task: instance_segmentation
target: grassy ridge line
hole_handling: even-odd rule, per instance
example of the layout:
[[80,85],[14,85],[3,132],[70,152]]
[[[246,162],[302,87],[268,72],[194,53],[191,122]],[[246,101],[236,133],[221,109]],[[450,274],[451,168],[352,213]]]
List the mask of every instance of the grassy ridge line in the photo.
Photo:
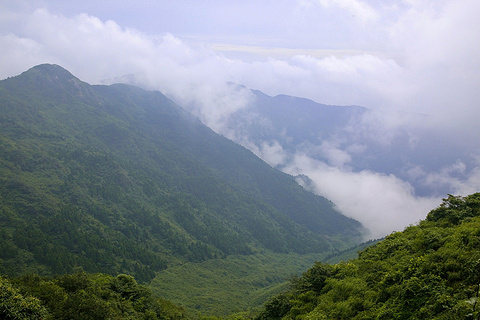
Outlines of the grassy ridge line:
[[307,270],[315,261],[323,258],[317,254],[308,254],[302,255],[293,253],[287,254],[267,253],[245,256],[230,256],[224,259],[217,259],[196,263],[191,263],[170,267],[157,273],[156,277],[149,286],[156,296],[161,296],[191,311],[211,315],[226,315],[258,307],[273,295],[286,289],[286,282],[291,276],[300,274]]

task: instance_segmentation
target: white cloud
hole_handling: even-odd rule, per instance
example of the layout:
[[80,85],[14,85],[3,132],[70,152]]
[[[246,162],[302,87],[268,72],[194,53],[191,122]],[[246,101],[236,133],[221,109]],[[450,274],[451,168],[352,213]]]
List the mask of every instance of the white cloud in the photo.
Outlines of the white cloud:
[[452,127],[468,126],[471,134],[479,130],[472,131],[475,121],[480,115],[478,104],[480,97],[478,86],[480,82],[480,41],[480,21],[478,17],[480,13],[480,2],[473,0],[459,0],[457,1],[415,1],[399,18],[390,28],[391,44],[399,56],[403,70],[403,74],[395,80],[398,86],[404,86],[410,88],[408,95],[400,94],[390,95],[397,108],[402,108],[409,111],[416,111],[435,115],[437,119],[437,125]]
[[[386,110],[393,108],[412,112],[435,114],[443,124],[458,121],[465,123],[472,129],[474,116],[480,115],[475,103],[480,100],[480,91],[475,87],[480,81],[479,43],[474,39],[479,39],[480,25],[476,18],[480,12],[478,1],[442,1],[440,5],[422,5],[420,1],[398,11],[398,19],[385,25],[377,25],[378,29],[390,31],[390,38],[384,39],[385,47],[395,50],[393,54],[361,53],[357,51],[331,51],[332,55],[300,55],[290,49],[292,56],[287,57],[285,51],[276,58],[247,61],[229,58],[203,46],[193,46],[172,35],[149,36],[133,29],[123,28],[113,21],[102,22],[98,18],[84,14],[70,18],[41,9],[11,16],[1,36],[4,49],[0,72],[1,77],[11,76],[24,70],[39,62],[54,62],[62,65],[86,81],[95,82],[129,73],[143,73],[153,87],[178,96],[186,96],[194,86],[215,86],[226,81],[234,81],[273,95],[281,93],[305,97],[328,104],[347,105],[353,104]],[[343,4],[352,8],[374,8],[361,1],[350,1]],[[339,1],[326,1],[324,5],[341,6]],[[21,59],[14,59],[19,51]],[[452,112],[452,104],[459,112]],[[376,7],[377,14],[383,13]]]
[[415,223],[425,218],[428,212],[440,204],[441,198],[421,198],[415,196],[412,186],[392,175],[386,175],[365,170],[360,172],[354,172],[334,167],[313,159],[303,154],[296,154],[294,161],[284,170],[292,175],[305,174],[314,182],[315,191],[333,201],[342,213],[359,221],[370,230],[369,239],[379,238],[389,234],[393,231],[401,231],[407,226]]
[[349,153],[341,149],[338,143],[331,141],[325,140],[320,143],[319,148],[321,152],[331,166],[338,168],[343,168],[344,166],[352,161],[352,159]]
[[264,141],[258,146],[252,143],[247,141],[243,141],[245,147],[249,148],[253,152],[259,157],[269,164],[274,167],[283,166],[287,160],[287,155],[280,143],[275,140],[268,142]]
[[251,102],[253,98],[251,91],[245,88],[221,82],[214,85],[211,83],[202,84],[198,83],[191,87],[189,92],[177,92],[173,94],[181,104],[188,107],[190,105],[189,110],[203,122],[215,131],[231,138],[237,137],[234,132],[230,132],[227,124],[229,117],[236,111],[243,108]]
[[473,168],[468,169],[465,163],[460,160],[458,160],[450,165],[442,168],[436,172],[430,172],[428,173],[421,169],[415,168],[413,174],[416,174],[418,180],[426,186],[432,189],[445,187],[449,187],[452,191],[453,194],[460,195],[466,195],[480,191],[480,162],[477,158],[476,164]]
[[0,77],[3,78],[16,75],[35,65],[51,60],[52,58],[43,52],[40,44],[30,38],[25,38],[10,33],[5,35],[0,35],[0,47],[9,49],[2,52],[2,57],[0,65]]

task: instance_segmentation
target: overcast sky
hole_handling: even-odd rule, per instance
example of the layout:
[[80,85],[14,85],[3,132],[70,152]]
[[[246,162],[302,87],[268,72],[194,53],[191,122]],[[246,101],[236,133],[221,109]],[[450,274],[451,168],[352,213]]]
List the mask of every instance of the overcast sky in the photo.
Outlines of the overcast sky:
[[[379,138],[408,119],[399,118],[397,111],[426,114],[435,119],[427,125],[440,128],[467,142],[474,153],[480,146],[480,0],[331,0],[199,1],[127,0],[77,1],[53,0],[44,1],[0,0],[0,78],[14,76],[39,63],[56,63],[66,68],[82,80],[93,83],[129,74],[136,74],[144,86],[160,90],[186,105],[196,102],[203,121],[220,132],[222,118],[243,106],[248,99],[240,92],[233,92],[224,83],[231,81],[272,95],[285,94],[309,98],[321,103],[339,105],[359,105],[391,115],[376,125]],[[330,177],[332,189],[319,185],[320,192],[328,196],[349,214],[376,230],[375,235],[381,235],[419,220],[440,199],[418,198],[405,181],[373,172],[351,172],[297,155],[298,162],[289,167],[291,173],[297,172],[300,166],[312,176]],[[473,168],[474,176],[467,181],[453,181],[458,191],[479,191],[480,170]],[[375,217],[362,219],[362,212],[353,212],[363,205],[371,212],[393,212],[383,218],[387,228],[374,227],[382,220]],[[369,188],[390,194],[396,200],[375,204],[368,198]],[[344,185],[356,185],[349,191]]]

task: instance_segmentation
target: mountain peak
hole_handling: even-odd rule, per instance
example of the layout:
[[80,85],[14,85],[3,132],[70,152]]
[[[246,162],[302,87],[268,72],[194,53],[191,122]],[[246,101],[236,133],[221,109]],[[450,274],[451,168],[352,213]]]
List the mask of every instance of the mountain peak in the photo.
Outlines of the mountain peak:
[[66,81],[73,81],[71,80],[81,81],[73,75],[68,71],[62,67],[58,65],[54,64],[41,64],[36,66],[35,66],[23,73],[22,75],[30,76],[34,79],[40,76],[44,80],[60,83],[64,83]]
[[8,79],[7,85],[16,87],[21,86],[33,91],[52,97],[56,97],[56,94],[63,94],[67,93],[74,96],[81,97],[92,97],[93,93],[89,85],[76,77],[67,70],[60,66],[55,64],[40,64],[29,69],[18,76]]

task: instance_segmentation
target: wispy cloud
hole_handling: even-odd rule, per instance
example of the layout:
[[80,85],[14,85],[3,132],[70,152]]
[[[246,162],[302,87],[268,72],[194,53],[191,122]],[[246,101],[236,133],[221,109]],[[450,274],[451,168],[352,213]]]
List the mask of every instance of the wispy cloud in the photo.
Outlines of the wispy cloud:
[[295,155],[295,159],[284,171],[294,175],[305,174],[312,180],[316,192],[325,196],[333,201],[341,212],[359,221],[371,231],[366,238],[380,238],[394,231],[401,231],[407,226],[415,223],[425,218],[426,213],[440,204],[440,199],[435,197],[416,197],[412,185],[392,175],[388,175],[365,170],[355,172],[331,166],[300,153]]

